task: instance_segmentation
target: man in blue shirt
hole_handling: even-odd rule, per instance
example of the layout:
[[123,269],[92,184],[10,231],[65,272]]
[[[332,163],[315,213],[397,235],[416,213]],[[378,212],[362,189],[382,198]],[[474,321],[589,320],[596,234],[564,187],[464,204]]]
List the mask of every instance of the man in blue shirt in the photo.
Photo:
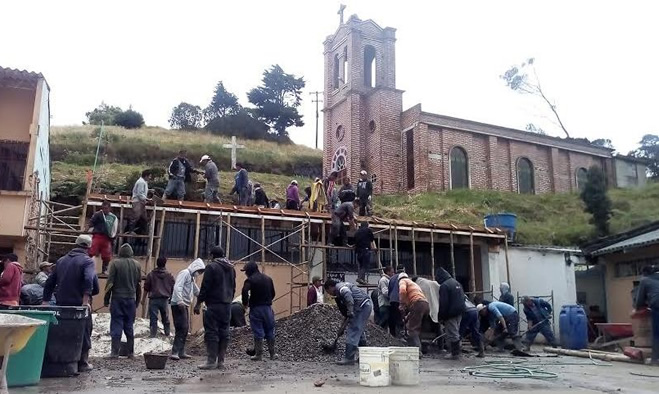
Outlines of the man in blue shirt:
[[389,325],[390,331],[394,337],[397,337],[400,332],[402,317],[399,309],[400,305],[399,292],[399,274],[404,272],[404,267],[398,266],[397,273],[390,278],[388,286],[388,292],[390,304]]
[[487,304],[478,304],[477,309],[481,317],[489,319],[490,327],[495,327],[496,342],[499,349],[503,350],[506,338],[511,338],[516,349],[521,349],[521,345],[518,334],[519,324],[519,316],[517,310],[513,307],[503,302],[495,301]]
[[524,312],[529,325],[529,329],[526,333],[525,338],[523,342],[526,349],[530,349],[538,333],[541,333],[545,338],[550,346],[555,347],[556,343],[555,337],[551,327],[550,321],[552,314],[552,309],[550,304],[544,300],[539,298],[523,297]]

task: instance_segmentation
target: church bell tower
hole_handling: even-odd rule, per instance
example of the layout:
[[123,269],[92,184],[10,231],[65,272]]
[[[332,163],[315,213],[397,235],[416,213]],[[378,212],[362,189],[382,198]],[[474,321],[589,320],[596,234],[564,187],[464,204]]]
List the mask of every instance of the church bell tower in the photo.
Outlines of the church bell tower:
[[336,32],[324,41],[324,64],[324,173],[339,172],[340,177],[349,176],[354,184],[357,180],[361,170],[366,170],[373,179],[375,193],[395,193],[401,189],[401,139],[400,120],[402,109],[402,92],[395,87],[395,29],[381,27],[371,20],[362,21],[355,14],[343,22],[343,6],[340,11],[340,25]]

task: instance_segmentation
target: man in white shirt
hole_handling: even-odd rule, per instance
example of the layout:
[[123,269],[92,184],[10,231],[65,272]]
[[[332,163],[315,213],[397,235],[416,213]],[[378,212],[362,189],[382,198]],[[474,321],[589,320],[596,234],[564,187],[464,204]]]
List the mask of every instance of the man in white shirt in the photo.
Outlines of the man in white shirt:
[[127,226],[126,231],[129,233],[137,233],[146,234],[148,225],[148,218],[146,210],[146,206],[147,202],[151,202],[152,200],[148,198],[148,183],[152,178],[151,170],[144,170],[141,175],[141,176],[136,182],[133,188],[132,195],[132,214]]

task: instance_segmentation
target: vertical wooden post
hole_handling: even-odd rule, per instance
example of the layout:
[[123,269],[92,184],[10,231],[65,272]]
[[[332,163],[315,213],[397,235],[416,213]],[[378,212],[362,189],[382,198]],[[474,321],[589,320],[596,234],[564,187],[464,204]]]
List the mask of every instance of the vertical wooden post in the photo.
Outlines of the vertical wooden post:
[[398,232],[397,225],[395,225],[394,232],[395,232],[394,237],[395,235],[395,256],[396,266],[398,269],[399,263],[398,242]]
[[[119,221],[118,232],[119,234],[123,234],[125,226],[123,225],[124,217],[124,208],[121,199],[120,200],[120,210]],[[123,245],[123,237],[120,236],[118,240],[119,246]]]
[[454,249],[454,245],[453,230],[451,230],[450,233],[450,257],[451,261],[452,273],[453,278],[455,278],[456,274],[455,261]]
[[38,270],[38,267],[40,263],[40,253],[39,248],[40,244],[41,222],[41,217],[42,201],[40,196],[38,203],[38,212],[35,235],[34,241],[35,243],[34,259],[33,264],[27,265],[32,269]]
[[166,210],[163,206],[163,208],[162,213],[160,219],[160,225],[158,231],[158,238],[156,239],[155,256],[155,260],[157,263],[157,260],[160,256],[160,252],[162,241],[162,240],[164,233]]
[[201,217],[200,211],[197,211],[196,215],[195,234],[194,255],[195,259],[199,257],[199,250],[200,230],[200,215]]
[[289,315],[293,315],[293,301],[295,284],[294,283],[294,266],[295,265],[291,264],[290,269],[290,291],[289,296],[290,294],[289,301]]
[[87,182],[85,197],[83,203],[82,212],[79,221],[79,226],[81,231],[85,231],[84,227],[86,223],[86,217],[88,202],[88,197],[91,191],[92,185],[93,174],[89,169],[86,174]]
[[381,237],[379,233],[378,234],[377,253],[378,268],[382,271],[383,267],[381,257]]
[[508,242],[507,235],[506,233],[504,240],[504,249],[506,266],[506,270],[507,280],[508,284],[512,287],[511,279],[510,274],[509,260],[508,251]]
[[227,215],[227,222],[226,227],[227,231],[226,248],[225,254],[227,259],[230,259],[230,249],[231,243],[230,245],[231,239],[231,215],[229,212]]
[[470,278],[470,289],[471,293],[476,291],[475,282],[475,277],[474,246],[473,229],[472,227],[470,234],[470,268],[469,272]]
[[412,245],[413,259],[413,275],[417,276],[417,265],[416,250],[415,233],[415,229],[413,224],[411,232]]
[[[323,247],[322,251],[323,255],[323,267],[322,278],[326,280],[327,274],[327,257],[328,249],[324,247]],[[321,241],[323,246],[327,245],[326,244],[326,228],[324,220],[323,221],[321,225]]]
[[[50,211],[50,214],[48,215],[47,226],[50,229],[52,229],[54,210],[52,207],[47,205],[47,211]],[[50,252],[52,237],[52,231],[48,231],[47,242],[48,242],[46,251],[48,255],[49,256],[50,256]]]
[[262,272],[264,272],[265,274],[266,268],[265,264],[266,254],[266,250],[265,246],[266,246],[265,225],[265,219],[263,215],[261,215],[261,242],[262,246],[261,253],[261,266]]
[[[393,241],[394,239],[392,230],[392,226],[390,223],[389,228],[389,244],[390,264],[394,265],[393,246]],[[395,272],[397,270],[397,266],[393,266]]]
[[431,278],[434,278],[435,272],[435,257],[434,252],[435,248],[434,241],[434,224],[432,224],[432,226],[430,234],[431,254]]
[[147,253],[147,257],[145,271],[149,273],[151,266],[152,258],[154,242],[155,221],[156,219],[156,204],[154,203],[150,220],[151,221],[150,225],[148,243]]

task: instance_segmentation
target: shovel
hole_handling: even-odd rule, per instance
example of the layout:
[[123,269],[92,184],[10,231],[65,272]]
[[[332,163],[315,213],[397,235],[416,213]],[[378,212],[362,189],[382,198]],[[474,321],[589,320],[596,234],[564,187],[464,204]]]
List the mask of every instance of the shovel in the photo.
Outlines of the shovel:
[[342,336],[344,332],[348,322],[348,318],[345,318],[333,342],[331,343],[323,343],[322,346],[323,350],[328,353],[332,353],[336,350],[338,339]]

